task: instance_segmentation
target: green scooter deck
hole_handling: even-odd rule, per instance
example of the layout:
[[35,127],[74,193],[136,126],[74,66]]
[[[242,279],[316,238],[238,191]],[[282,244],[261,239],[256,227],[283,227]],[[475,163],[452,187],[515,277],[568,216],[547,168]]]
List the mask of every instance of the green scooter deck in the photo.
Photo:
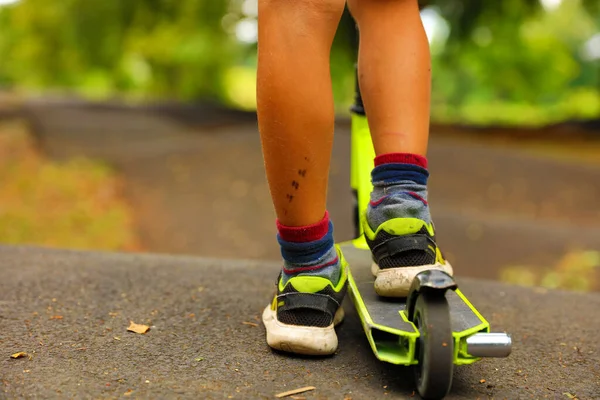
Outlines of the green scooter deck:
[[[377,295],[373,285],[375,279],[371,273],[371,267],[372,261],[371,254],[363,240],[358,239],[341,244],[341,249],[349,265],[349,293],[354,304],[371,347],[376,357],[382,361],[400,365],[412,365],[418,363],[415,356],[416,343],[420,334],[415,326],[408,318],[406,311],[406,298],[384,298]],[[467,353],[466,339],[473,334],[481,332],[489,332],[490,328],[489,324],[458,289],[446,291],[446,298],[450,308],[454,345],[454,363],[458,365],[470,364],[480,359],[472,356]]]

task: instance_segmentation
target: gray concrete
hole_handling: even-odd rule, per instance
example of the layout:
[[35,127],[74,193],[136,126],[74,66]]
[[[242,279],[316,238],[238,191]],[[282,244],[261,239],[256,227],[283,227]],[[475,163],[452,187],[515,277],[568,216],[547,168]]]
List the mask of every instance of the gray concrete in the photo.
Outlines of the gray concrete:
[[[315,359],[289,357],[275,353],[266,346],[263,327],[257,319],[272,294],[279,264],[269,262],[196,258],[179,256],[58,251],[29,247],[0,247],[0,398],[120,398],[131,389],[131,398],[208,398],[269,399],[279,392],[310,385],[318,389],[304,395],[308,399],[364,399],[409,398],[414,390],[408,369],[383,364],[374,359],[350,302],[344,304],[349,316],[339,329],[340,349],[334,357]],[[600,398],[600,352],[598,345],[600,295],[520,288],[484,280],[460,279],[461,287],[497,331],[510,331],[514,340],[514,352],[508,359],[486,359],[474,365],[457,368],[451,399],[567,399],[567,392],[582,400]],[[145,336],[126,332],[129,320],[151,324],[152,328]],[[11,359],[10,355],[21,350],[31,354],[33,358]]]

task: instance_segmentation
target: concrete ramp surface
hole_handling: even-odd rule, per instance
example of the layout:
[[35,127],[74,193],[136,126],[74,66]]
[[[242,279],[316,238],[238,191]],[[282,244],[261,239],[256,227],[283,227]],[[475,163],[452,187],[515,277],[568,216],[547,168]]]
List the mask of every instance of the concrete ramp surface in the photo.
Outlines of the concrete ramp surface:
[[[267,346],[259,317],[273,292],[279,264],[161,255],[63,251],[28,247],[0,247],[0,398],[111,398],[270,399],[280,392],[313,385],[315,390],[299,395],[307,399],[394,399],[416,398],[409,369],[380,363],[373,357],[349,298],[345,304],[347,316],[339,331],[340,348],[336,356],[325,358],[290,357],[271,351]],[[600,399],[600,353],[598,342],[600,327],[600,295],[517,287],[489,281],[459,278],[460,287],[490,322],[494,331],[509,331],[513,339],[513,353],[508,359],[485,359],[473,365],[457,368],[452,392],[448,399]],[[151,326],[146,334],[127,332],[130,321]],[[28,355],[14,360],[10,355],[23,351]]]

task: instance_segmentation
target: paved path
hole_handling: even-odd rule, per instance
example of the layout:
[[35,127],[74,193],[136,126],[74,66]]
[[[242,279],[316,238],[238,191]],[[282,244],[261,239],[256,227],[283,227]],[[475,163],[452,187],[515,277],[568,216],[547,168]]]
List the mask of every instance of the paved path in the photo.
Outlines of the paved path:
[[[308,399],[409,399],[414,389],[408,370],[377,362],[372,355],[350,302],[346,302],[347,318],[339,329],[340,349],[335,356],[323,359],[290,358],[273,352],[265,345],[263,327],[257,319],[272,293],[278,263],[137,254],[94,253],[47,250],[31,247],[0,247],[0,398],[117,398],[129,394],[133,398],[271,399],[277,393],[305,386],[316,386],[316,391],[303,395]],[[498,283],[464,278],[460,280],[463,290],[490,321],[494,330],[511,332],[514,343],[513,355],[505,359],[487,359],[473,365],[458,368],[450,399],[568,399],[566,393],[588,400],[600,398],[600,350],[598,346],[600,295],[519,288]],[[151,330],[144,335],[125,332],[130,320],[151,325]],[[33,358],[10,359],[9,355],[22,351],[29,353]]]
[[[193,110],[181,109],[164,113],[159,110],[40,102],[28,104],[27,111],[44,150],[51,156],[57,158],[85,155],[100,158],[115,166],[126,180],[126,195],[135,208],[140,237],[145,248],[152,252],[275,261],[280,257],[275,240],[274,217],[264,174],[259,139],[255,123],[249,118],[204,111],[197,117]],[[498,279],[502,268],[508,265],[533,265],[537,271],[551,269],[566,252],[572,249],[600,249],[600,181],[600,167],[563,162],[496,147],[484,142],[437,135],[433,131],[429,154],[431,174],[430,199],[441,245],[461,276]],[[332,160],[328,206],[335,222],[337,241],[352,238],[352,200],[349,189],[349,136],[347,126],[340,124],[336,133]],[[600,267],[589,275],[600,292]]]

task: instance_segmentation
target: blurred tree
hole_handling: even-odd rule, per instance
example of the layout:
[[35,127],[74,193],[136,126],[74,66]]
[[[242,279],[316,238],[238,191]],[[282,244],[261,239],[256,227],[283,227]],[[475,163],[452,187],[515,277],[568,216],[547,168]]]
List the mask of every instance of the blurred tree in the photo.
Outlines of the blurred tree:
[[[583,43],[600,30],[600,19],[591,17],[590,10],[598,12],[598,3],[588,2],[585,8],[579,0],[555,2],[557,8],[553,10],[542,9],[537,1],[508,0],[483,6],[474,4],[474,9],[467,12],[457,13],[449,11],[442,15],[450,20],[451,31],[443,51],[433,58],[433,114],[438,120],[463,121],[474,123],[499,123],[540,124],[568,118],[591,118],[600,116],[599,70],[597,61],[584,60],[581,51]],[[464,1],[464,9],[477,2]]]
[[[170,97],[186,100],[211,99],[243,107],[253,107],[256,39],[256,0],[64,0],[58,3],[39,0],[21,0],[14,4],[0,8],[0,85],[30,89],[67,88],[92,96],[106,96],[116,93],[138,96]],[[434,76],[432,106],[433,119],[482,123],[496,122],[539,123],[562,118],[596,117],[600,115],[598,60],[586,60],[581,53],[582,44],[600,30],[600,4],[595,0],[508,0],[500,2],[483,2],[479,0],[422,0],[421,4],[429,14],[437,16],[439,36],[432,43]],[[341,109],[347,109],[353,94],[353,68],[356,46],[356,30],[350,16],[346,11],[335,40],[331,58],[334,89]],[[440,26],[447,26],[446,32],[440,31]]]
[[89,89],[90,94],[107,94],[116,90],[137,93],[151,93],[158,96],[172,96],[192,98],[198,95],[218,97],[222,91],[220,73],[236,56],[236,41],[221,28],[221,20],[229,7],[226,1],[170,0],[133,0],[129,1],[111,0],[100,1],[66,0],[59,2],[47,2],[43,0],[22,0],[16,4],[0,10],[0,24],[3,34],[0,40],[0,51],[7,56],[0,61],[0,77],[5,84],[14,83],[26,87],[69,87]]

